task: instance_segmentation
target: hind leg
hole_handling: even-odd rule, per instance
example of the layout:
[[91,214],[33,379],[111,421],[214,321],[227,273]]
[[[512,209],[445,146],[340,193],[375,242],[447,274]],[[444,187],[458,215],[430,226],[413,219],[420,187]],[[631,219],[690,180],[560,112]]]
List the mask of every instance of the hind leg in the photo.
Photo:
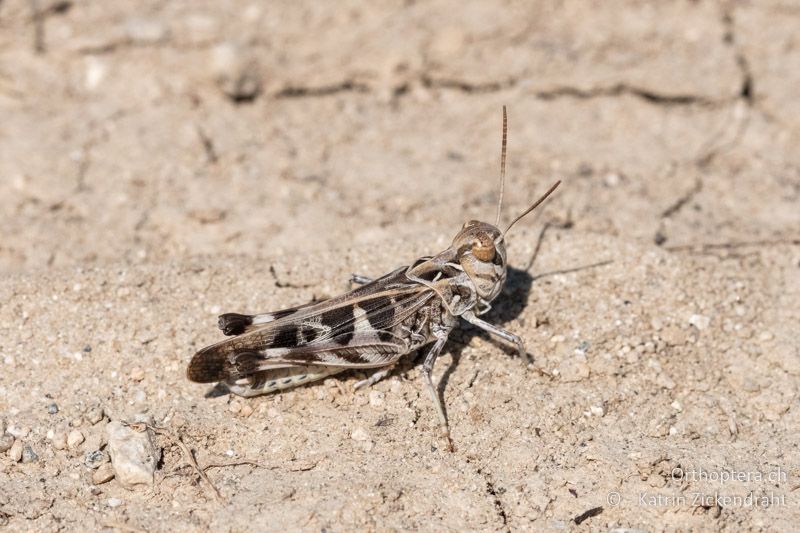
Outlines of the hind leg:
[[369,377],[363,380],[357,382],[353,387],[357,390],[364,387],[369,387],[373,385],[390,374],[394,368],[395,365],[391,365],[375,372]]
[[245,397],[251,397],[291,388],[320,380],[346,370],[345,368],[337,367],[307,366],[300,366],[260,372],[247,378],[225,383],[230,393]]

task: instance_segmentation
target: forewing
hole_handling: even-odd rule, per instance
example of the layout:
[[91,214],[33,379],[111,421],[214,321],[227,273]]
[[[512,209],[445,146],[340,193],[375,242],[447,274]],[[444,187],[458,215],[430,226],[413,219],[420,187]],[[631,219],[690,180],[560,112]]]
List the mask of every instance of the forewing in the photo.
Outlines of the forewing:
[[276,311],[254,314],[225,313],[218,317],[218,327],[227,336],[238,335],[255,330],[264,325],[282,319],[299,318],[306,313],[313,313],[325,307],[336,306],[343,302],[369,294],[373,294],[391,288],[396,288],[409,283],[404,274],[408,267],[401,267],[391,273],[342,295],[331,299]]
[[247,333],[204,348],[193,357],[187,372],[189,379],[198,382],[211,382],[235,379],[278,366],[305,364],[356,367],[375,367],[387,365],[409,351],[406,342],[392,333],[393,327],[415,313],[435,296],[434,292],[425,286],[409,282],[404,277],[404,269],[399,269],[391,274],[335,299],[302,309],[296,313],[267,323]]

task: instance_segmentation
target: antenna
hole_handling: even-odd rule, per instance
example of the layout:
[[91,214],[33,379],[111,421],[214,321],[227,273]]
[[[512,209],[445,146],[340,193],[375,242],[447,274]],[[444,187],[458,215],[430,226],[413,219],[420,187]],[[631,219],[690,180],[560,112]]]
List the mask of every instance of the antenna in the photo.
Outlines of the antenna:
[[504,193],[504,187],[506,168],[507,136],[507,114],[506,107],[505,104],[502,108],[503,115],[502,132],[501,162],[500,183],[499,194],[495,226],[499,226]]
[[555,184],[551,186],[549,190],[531,206],[515,219],[509,225],[503,233],[502,236],[505,237],[506,233],[520,220],[542,203],[560,184],[562,180],[558,180]]

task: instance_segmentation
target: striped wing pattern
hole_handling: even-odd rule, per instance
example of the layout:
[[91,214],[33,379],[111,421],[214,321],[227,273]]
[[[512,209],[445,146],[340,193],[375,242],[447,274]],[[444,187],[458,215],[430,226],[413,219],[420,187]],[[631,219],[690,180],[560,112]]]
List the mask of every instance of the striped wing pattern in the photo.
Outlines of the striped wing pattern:
[[197,352],[190,363],[187,374],[192,381],[209,383],[234,380],[267,370],[305,365],[370,368],[384,366],[393,362],[411,349],[407,338],[398,334],[400,325],[416,313],[436,295],[432,290],[422,285],[408,281],[404,273],[406,269],[401,268],[379,279],[333,299],[293,309],[281,316],[268,320],[262,317],[279,316],[282,312],[256,315],[262,321],[246,324],[244,333],[225,340]]

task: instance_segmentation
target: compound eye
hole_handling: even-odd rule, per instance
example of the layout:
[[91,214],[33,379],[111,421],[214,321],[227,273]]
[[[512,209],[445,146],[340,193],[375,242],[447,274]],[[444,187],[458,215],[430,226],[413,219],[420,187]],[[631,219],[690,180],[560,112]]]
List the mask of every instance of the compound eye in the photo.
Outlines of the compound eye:
[[494,260],[496,254],[496,250],[494,245],[486,246],[479,243],[472,246],[472,255],[482,262],[490,262]]

